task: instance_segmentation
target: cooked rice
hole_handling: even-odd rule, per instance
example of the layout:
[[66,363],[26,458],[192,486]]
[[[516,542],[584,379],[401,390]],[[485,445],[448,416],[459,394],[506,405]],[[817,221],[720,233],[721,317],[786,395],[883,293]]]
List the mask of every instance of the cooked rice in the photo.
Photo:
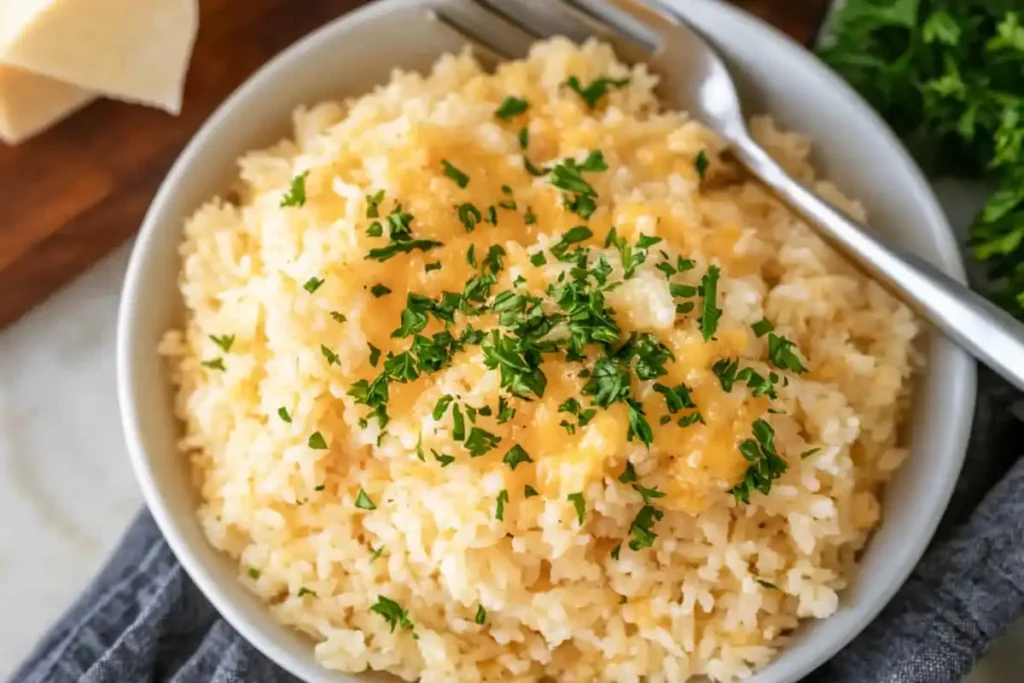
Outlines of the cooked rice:
[[[469,54],[442,57],[428,76],[396,72],[390,83],[361,98],[296,110],[293,138],[241,158],[236,196],[209,201],[186,222],[180,285],[188,313],[184,329],[169,331],[161,346],[177,388],[176,411],[185,426],[180,448],[191,460],[203,503],[198,513],[210,542],[237,560],[242,581],[265,601],[278,619],[310,636],[323,666],[352,673],[374,668],[421,681],[682,681],[703,675],[723,682],[747,676],[770,661],[802,618],[826,618],[836,610],[860,550],[880,520],[879,489],[906,455],[897,432],[908,403],[917,323],[910,312],[850,266],[764,190],[721,156],[722,140],[683,113],[660,111],[652,89],[657,79],[642,66],[623,66],[605,44],[537,43],[529,57],[485,74]],[[430,416],[439,397],[449,393],[465,406],[497,406],[500,378],[472,345],[443,371],[391,389],[391,422],[382,438],[378,422],[347,394],[353,383],[379,373],[368,364],[368,343],[398,353],[408,340],[391,338],[409,292],[459,291],[470,273],[465,249],[499,243],[508,251],[496,292],[522,274],[537,295],[571,267],[550,257],[538,267],[529,258],[584,222],[596,236],[587,243],[623,278],[619,251],[600,246],[610,225],[633,244],[641,234],[663,238],[630,280],[607,296],[622,329],[652,332],[675,353],[665,385],[686,381],[707,424],[658,425],[665,403],[647,382],[634,385],[656,434],[652,449],[626,439],[626,408],[618,403],[571,436],[559,425],[558,403],[579,391],[578,364],[546,362],[550,392],[531,404],[512,399],[520,415],[506,426],[478,418],[504,439],[498,449],[474,459],[453,442],[451,419]],[[529,125],[529,158],[538,166],[601,149],[610,170],[584,175],[599,193],[599,210],[587,221],[568,211],[547,178],[524,173],[517,132]],[[711,263],[722,267],[718,301],[724,311],[714,340],[705,343],[698,329],[699,309],[677,316],[658,252],[696,262],[673,281],[696,285]],[[412,216],[415,236],[440,240],[445,247],[376,263],[364,257],[388,238],[367,237],[367,196],[384,189],[383,217],[397,199]],[[729,494],[748,466],[736,448],[759,416],[769,421],[788,470],[766,495],[754,493],[746,505]],[[785,167],[860,220],[863,207],[813,175],[809,140],[755,119],[754,134]],[[611,557],[643,503],[635,490],[617,480],[629,460],[644,485],[666,492],[653,546]],[[776,401],[755,397],[741,381],[726,394],[710,365],[727,357],[788,380]],[[783,371],[769,365],[766,343],[750,327],[764,317],[797,346],[809,372]],[[468,200],[482,208],[502,200],[501,184],[510,185],[518,207],[467,234],[452,206]],[[591,112],[564,82],[572,74],[585,84],[600,76],[632,78]],[[384,595],[405,607],[414,629],[392,627],[370,608]],[[508,124],[493,114],[507,94],[527,98],[530,111]],[[293,177],[306,171],[304,207],[280,207]],[[500,459],[513,443],[522,443],[534,460],[511,471]],[[466,172],[471,183],[463,190],[441,172],[442,158]],[[582,526],[568,495],[578,491],[586,501]],[[693,162],[702,150],[711,164],[702,183]],[[510,491],[503,522],[496,519],[496,496]],[[369,511],[354,504],[361,488],[377,504]],[[226,354],[208,335],[235,335]],[[377,299],[368,290],[378,282],[395,292]],[[457,457],[442,469],[430,449]],[[329,448],[310,448],[312,433],[321,432]],[[302,286],[315,276],[324,283],[312,294]],[[527,205],[538,216],[536,226],[524,222]],[[222,357],[224,371],[201,364]],[[527,483],[541,495],[524,498]],[[320,346],[338,356],[330,365]],[[474,621],[482,605],[487,623]]]

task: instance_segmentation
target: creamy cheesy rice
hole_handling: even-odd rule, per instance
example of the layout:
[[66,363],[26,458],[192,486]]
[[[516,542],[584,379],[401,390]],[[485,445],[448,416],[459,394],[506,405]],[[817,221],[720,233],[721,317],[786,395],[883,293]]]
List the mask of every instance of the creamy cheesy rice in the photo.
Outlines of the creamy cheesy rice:
[[[210,542],[237,560],[242,581],[267,602],[277,619],[311,636],[323,666],[349,672],[384,669],[410,681],[682,681],[701,675],[722,681],[742,678],[771,660],[801,619],[830,616],[879,514],[879,488],[906,455],[897,430],[907,408],[917,325],[911,313],[841,259],[763,189],[720,155],[723,141],[683,113],[662,111],[652,91],[656,79],[643,66],[625,67],[605,44],[551,40],[489,75],[467,54],[441,57],[429,76],[401,73],[366,97],[297,110],[293,138],[243,157],[234,194],[202,206],[186,223],[180,283],[188,318],[161,343],[177,388],[176,411],[185,425],[180,449],[191,461],[203,502],[198,513]],[[761,120],[753,123],[756,136],[788,169],[860,220],[862,208],[813,175],[807,140]]]

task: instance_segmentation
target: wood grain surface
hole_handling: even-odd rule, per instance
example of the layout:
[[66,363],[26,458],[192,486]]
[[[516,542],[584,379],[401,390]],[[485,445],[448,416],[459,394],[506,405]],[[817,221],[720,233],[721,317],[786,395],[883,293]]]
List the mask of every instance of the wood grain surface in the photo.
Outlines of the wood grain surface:
[[[100,99],[38,137],[14,148],[0,146],[0,328],[16,319],[135,234],[160,181],[191,136],[224,98],[263,63],[294,41],[328,21],[364,3],[360,0],[201,0],[200,28],[189,71],[182,114],[176,118],[152,109]],[[829,0],[736,0],[740,4],[806,44],[813,40]]]

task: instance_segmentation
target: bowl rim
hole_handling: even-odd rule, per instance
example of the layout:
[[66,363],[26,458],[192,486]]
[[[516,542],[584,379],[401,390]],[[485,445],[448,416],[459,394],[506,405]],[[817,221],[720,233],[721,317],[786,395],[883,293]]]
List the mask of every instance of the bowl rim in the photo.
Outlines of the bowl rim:
[[[133,471],[147,505],[161,533],[190,578],[233,629],[277,665],[304,681],[343,681],[345,674],[312,667],[297,658],[256,624],[250,621],[218,587],[218,581],[183,536],[148,459],[135,398],[136,368],[133,352],[136,310],[145,303],[140,295],[148,246],[165,221],[161,218],[195,157],[216,137],[219,127],[248,95],[263,88],[276,72],[330,39],[340,25],[357,24],[398,9],[402,0],[376,0],[327,23],[298,40],[257,69],[226,98],[204,122],[183,149],[162,182],[147,211],[132,250],[123,285],[118,317],[116,341],[117,390],[123,431]],[[938,228],[930,237],[939,253],[941,268],[960,282],[965,280],[963,260],[952,229],[924,175],[887,124],[850,86],[804,48],[767,23],[741,9],[715,0],[684,0],[660,0],[678,12],[720,12],[759,31],[771,34],[779,43],[778,47],[820,74],[854,111],[868,120],[905,163],[918,193],[914,198]],[[919,532],[907,544],[906,561],[889,572],[888,585],[839,637],[833,637],[788,671],[794,681],[811,672],[849,643],[887,605],[920,560],[939,523],[941,514],[924,520]],[[965,352],[955,348],[948,362],[962,391],[956,396],[961,419],[949,428],[950,453],[956,456],[942,490],[934,494],[940,514],[947,507],[964,460],[973,419],[976,396],[976,366]],[[752,683],[762,680],[760,672],[749,679]]]

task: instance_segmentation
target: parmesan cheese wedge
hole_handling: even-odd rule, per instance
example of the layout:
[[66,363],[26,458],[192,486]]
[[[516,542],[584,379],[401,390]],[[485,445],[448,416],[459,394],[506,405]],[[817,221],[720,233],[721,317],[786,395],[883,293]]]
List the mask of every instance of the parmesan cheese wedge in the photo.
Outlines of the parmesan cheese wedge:
[[180,112],[185,76],[198,25],[198,0],[5,0],[6,7],[0,10],[0,62],[113,98],[157,106],[173,113]]
[[0,139],[7,144],[14,145],[42,130],[83,106],[95,97],[93,93],[72,85],[10,67],[0,65]]

